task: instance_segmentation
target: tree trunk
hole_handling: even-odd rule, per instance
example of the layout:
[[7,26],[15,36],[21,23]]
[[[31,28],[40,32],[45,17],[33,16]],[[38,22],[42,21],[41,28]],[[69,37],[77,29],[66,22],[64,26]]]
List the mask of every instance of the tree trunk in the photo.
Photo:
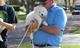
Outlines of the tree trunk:
[[32,11],[34,7],[34,2],[36,1],[32,0],[22,0],[22,2],[24,6],[26,9],[26,14],[27,14],[31,11]]

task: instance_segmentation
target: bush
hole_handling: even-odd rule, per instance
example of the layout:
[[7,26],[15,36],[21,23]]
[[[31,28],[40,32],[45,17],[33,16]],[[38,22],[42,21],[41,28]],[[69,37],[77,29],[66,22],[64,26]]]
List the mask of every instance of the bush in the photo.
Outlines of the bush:
[[75,28],[71,30],[70,33],[80,34],[80,28]]

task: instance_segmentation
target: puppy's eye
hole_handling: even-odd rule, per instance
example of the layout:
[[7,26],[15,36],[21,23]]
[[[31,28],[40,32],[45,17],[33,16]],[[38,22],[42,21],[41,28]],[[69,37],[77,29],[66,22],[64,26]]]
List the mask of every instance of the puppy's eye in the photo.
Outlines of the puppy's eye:
[[43,16],[43,14],[40,15]]

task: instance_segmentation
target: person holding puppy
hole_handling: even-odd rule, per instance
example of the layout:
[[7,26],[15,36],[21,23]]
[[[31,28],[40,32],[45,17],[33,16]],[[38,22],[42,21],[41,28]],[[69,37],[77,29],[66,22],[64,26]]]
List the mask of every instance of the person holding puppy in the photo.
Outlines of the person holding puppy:
[[[39,29],[40,25],[41,25],[42,21],[44,25],[47,25],[47,23],[45,22],[45,20],[43,21],[41,17],[44,17],[46,19],[47,16],[47,9],[41,5],[38,5],[38,6],[34,7],[34,10],[28,14],[28,15],[26,16],[26,26],[28,26],[28,28],[26,28],[27,36],[30,37],[32,39],[34,37],[32,36],[34,34],[34,32],[36,32]],[[35,19],[38,22],[38,24],[36,24],[36,27],[33,28],[32,26],[30,26],[34,22]],[[30,27],[29,26],[30,26]],[[29,28],[29,29],[28,29]],[[27,31],[28,30],[28,31]]]
[[[38,31],[34,33],[33,38],[33,43],[32,41],[33,45],[33,48],[62,48],[60,47],[62,40],[63,32],[65,28],[67,21],[67,17],[64,10],[60,7],[55,4],[55,0],[38,0],[41,4],[42,5],[46,8],[47,8],[48,12],[47,19],[46,17],[46,21],[48,25],[49,26],[47,26],[43,24],[41,25]],[[34,21],[33,25],[34,27],[37,23],[37,21]]]

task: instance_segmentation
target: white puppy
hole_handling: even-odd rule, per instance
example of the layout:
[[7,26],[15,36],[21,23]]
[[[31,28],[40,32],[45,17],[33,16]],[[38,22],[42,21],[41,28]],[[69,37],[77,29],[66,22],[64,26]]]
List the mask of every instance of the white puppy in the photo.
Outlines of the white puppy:
[[[34,7],[34,10],[27,15],[26,20],[26,25],[31,25],[29,24],[33,21],[32,20],[36,19],[38,23],[38,25],[36,29],[35,28],[33,32],[36,32],[39,28],[42,22],[42,20],[41,16],[44,16],[46,19],[47,13],[48,13],[46,8],[41,5]],[[43,24],[47,26],[48,25],[44,20]],[[27,34],[29,35],[28,32]]]

